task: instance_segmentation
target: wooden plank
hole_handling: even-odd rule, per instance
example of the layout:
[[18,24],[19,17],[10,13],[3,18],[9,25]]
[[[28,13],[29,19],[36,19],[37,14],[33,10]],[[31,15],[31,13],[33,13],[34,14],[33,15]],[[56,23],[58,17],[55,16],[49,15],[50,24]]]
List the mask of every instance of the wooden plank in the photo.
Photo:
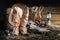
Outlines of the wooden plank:
[[52,24],[56,25],[60,25],[60,21],[52,21]]

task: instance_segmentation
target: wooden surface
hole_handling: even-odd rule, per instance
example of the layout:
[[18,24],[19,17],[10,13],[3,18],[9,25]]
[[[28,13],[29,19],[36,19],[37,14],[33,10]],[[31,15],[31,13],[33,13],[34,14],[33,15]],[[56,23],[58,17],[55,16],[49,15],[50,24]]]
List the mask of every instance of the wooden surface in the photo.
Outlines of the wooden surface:
[[[52,19],[52,24],[60,25],[60,7],[44,7],[44,9],[42,13],[42,19],[46,21],[47,21],[46,14],[47,16],[48,11],[51,11],[52,15],[51,21]],[[30,18],[31,19],[33,20],[34,18],[34,14],[35,14],[34,12],[33,14],[31,10],[30,15],[31,13]]]
[[52,15],[51,20],[52,20],[52,24],[59,25],[60,25],[60,7],[46,7],[42,13],[44,21],[45,20],[47,20],[46,16],[49,10],[50,12],[51,10]]

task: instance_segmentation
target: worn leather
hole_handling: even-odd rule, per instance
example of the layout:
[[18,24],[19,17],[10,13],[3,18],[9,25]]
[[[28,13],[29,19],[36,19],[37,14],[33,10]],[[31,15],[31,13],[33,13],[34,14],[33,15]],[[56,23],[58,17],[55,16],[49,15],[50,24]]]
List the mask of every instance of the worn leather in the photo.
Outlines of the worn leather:
[[27,6],[23,11],[21,8],[17,7],[13,7],[12,10],[12,20],[13,18],[12,23],[13,21],[14,25],[13,33],[17,35],[18,35],[20,30],[21,34],[26,34],[27,33],[27,29],[26,26],[28,21],[29,13],[29,8]]

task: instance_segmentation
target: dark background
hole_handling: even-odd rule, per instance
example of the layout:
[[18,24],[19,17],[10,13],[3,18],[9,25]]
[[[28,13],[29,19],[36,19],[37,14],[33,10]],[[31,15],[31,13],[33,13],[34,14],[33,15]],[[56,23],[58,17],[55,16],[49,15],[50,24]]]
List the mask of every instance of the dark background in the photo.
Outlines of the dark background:
[[30,7],[35,6],[53,6],[51,7],[55,6],[54,7],[58,6],[59,8],[60,4],[60,1],[58,0],[0,0],[0,26],[1,26],[5,25],[6,21],[6,9],[12,6],[13,4],[18,3],[22,3]]

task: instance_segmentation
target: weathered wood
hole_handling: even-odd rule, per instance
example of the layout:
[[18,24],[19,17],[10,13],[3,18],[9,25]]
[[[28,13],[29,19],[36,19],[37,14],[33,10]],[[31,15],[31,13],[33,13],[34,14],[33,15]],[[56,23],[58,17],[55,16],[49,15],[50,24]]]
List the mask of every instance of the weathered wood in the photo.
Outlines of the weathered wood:
[[[41,15],[42,15],[42,18],[43,20],[47,21],[47,14],[50,10],[52,14],[52,18],[50,19],[55,22],[52,22],[52,24],[59,24],[60,25],[60,7],[44,7],[44,10],[41,12],[42,14]],[[35,14],[32,13],[32,16]],[[32,17],[32,21],[34,17]],[[32,11],[31,12],[32,12]]]

